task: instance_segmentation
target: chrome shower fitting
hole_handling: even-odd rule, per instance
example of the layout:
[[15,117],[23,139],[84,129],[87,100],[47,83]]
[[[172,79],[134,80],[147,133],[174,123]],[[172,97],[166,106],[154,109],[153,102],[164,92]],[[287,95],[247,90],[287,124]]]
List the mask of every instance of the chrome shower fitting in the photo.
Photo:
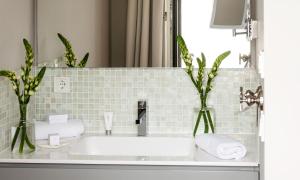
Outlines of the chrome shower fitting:
[[251,63],[251,55],[250,54],[248,55],[243,54],[239,54],[239,63],[241,66],[242,62],[245,63],[244,68],[250,68],[252,64]]
[[240,87],[240,111],[243,111],[247,109],[243,107],[243,103],[246,103],[248,107],[253,106],[251,105],[257,104],[258,108],[258,109],[263,110],[263,90],[262,86],[259,86],[256,91],[257,92],[252,92],[251,90],[247,90],[244,94],[243,89],[243,87]]
[[[240,87],[240,111],[244,111],[248,109],[253,105],[255,104],[257,105],[256,112],[256,126],[258,126],[260,117],[260,111],[263,111],[263,90],[262,86],[259,86],[256,91],[255,93],[250,90],[247,90],[244,94],[243,89],[243,87]],[[243,103],[246,103],[247,105],[247,107],[245,108],[243,107]]]

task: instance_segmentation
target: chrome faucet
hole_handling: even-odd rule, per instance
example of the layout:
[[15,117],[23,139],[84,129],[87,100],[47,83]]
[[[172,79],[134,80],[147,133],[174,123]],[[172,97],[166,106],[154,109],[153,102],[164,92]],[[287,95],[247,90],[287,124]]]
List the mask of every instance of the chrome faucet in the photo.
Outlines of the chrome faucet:
[[147,134],[147,128],[148,130],[147,123],[148,125],[146,113],[147,108],[146,110],[147,104],[146,106],[146,101],[138,101],[138,120],[137,118],[136,123],[138,127],[138,136],[146,136]]

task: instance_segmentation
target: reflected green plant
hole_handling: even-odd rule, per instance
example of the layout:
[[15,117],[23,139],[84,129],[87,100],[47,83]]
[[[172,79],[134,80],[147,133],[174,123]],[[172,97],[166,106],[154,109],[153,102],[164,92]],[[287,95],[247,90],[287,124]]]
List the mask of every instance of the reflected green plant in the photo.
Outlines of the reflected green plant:
[[[210,71],[206,74],[207,78],[205,78],[206,58],[204,54],[205,53],[201,53],[201,57],[196,58],[198,66],[198,71],[197,76],[195,79],[193,72],[194,72],[193,61],[193,56],[189,51],[185,42],[182,36],[177,36],[177,41],[180,51],[182,60],[183,60],[186,66],[186,72],[189,76],[194,85],[197,89],[199,94],[201,105],[193,132],[193,136],[195,136],[197,132],[200,122],[200,121],[203,116],[204,122],[204,133],[208,133],[210,128],[213,134],[215,131],[215,129],[213,121],[210,110],[208,109],[207,104],[208,95],[212,90],[212,85],[213,81],[218,74],[218,70],[220,66],[224,59],[225,59],[229,56],[231,52],[227,51],[218,56],[214,62],[213,66]],[[204,86],[205,80],[206,79],[207,79],[206,84],[206,86]]]
[[83,68],[85,67],[89,57],[89,53],[86,53],[82,60],[77,64],[77,59],[72,49],[72,47],[70,41],[65,38],[62,34],[58,33],[58,37],[64,45],[65,47],[65,54],[66,62],[65,62],[68,67],[73,68],[77,67],[79,68]]

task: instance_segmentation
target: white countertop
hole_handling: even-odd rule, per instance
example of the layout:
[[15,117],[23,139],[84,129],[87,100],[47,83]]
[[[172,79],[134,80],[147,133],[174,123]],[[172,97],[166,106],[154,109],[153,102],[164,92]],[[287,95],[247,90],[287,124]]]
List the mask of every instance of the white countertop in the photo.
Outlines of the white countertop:
[[132,156],[128,157],[114,156],[99,156],[77,155],[73,155],[69,154],[69,145],[58,149],[48,149],[37,147],[37,149],[34,153],[21,155],[17,153],[12,153],[8,148],[0,153],[0,164],[7,163],[35,164],[71,164],[94,165],[151,165],[174,166],[215,166],[238,167],[257,167],[259,163],[257,139],[253,136],[240,136],[239,134],[238,139],[244,143],[248,151],[246,157],[240,160],[221,160],[217,158],[210,155],[202,150],[195,147],[194,152],[190,156],[186,157],[137,157]]

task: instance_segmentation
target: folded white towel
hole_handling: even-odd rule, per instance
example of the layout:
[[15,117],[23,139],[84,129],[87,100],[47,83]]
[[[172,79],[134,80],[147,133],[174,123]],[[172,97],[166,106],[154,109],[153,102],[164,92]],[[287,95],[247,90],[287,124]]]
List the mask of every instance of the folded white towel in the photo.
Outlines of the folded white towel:
[[84,126],[81,120],[69,120],[68,123],[62,124],[50,124],[46,121],[36,121],[35,124],[35,134],[36,140],[47,140],[49,134],[60,134],[58,135],[62,138],[71,137],[77,137],[81,135],[84,131]]
[[246,156],[247,151],[246,147],[241,143],[229,137],[220,135],[210,134],[203,134],[201,135],[200,135],[195,138],[195,142],[197,146],[210,154],[218,158],[227,160],[232,159],[237,159],[235,160],[241,159]]
[[66,123],[68,122],[68,115],[66,114],[64,115],[49,115],[49,124],[53,124]]

